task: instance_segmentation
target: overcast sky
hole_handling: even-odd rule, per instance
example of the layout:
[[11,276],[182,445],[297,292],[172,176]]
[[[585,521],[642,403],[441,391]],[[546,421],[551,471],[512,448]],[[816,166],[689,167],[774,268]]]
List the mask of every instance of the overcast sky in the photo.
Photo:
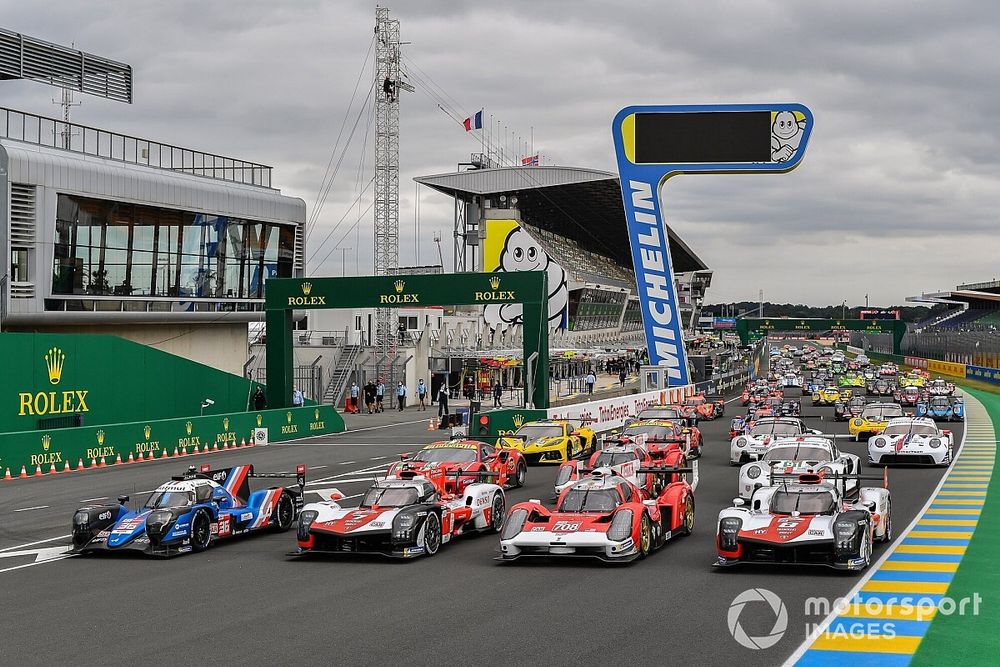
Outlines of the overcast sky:
[[[1000,125],[995,119],[1000,103],[1000,3],[984,2],[734,0],[729,2],[498,1],[487,3],[400,0],[389,5],[400,26],[411,74],[432,80],[460,112],[482,108],[527,140],[533,126],[534,144],[548,163],[615,170],[609,122],[620,107],[636,103],[803,102],[813,110],[817,123],[800,169],[786,175],[688,176],[672,179],[663,196],[668,220],[716,273],[709,301],[756,299],[759,288],[770,302],[861,304],[868,293],[874,306],[900,302],[909,295],[999,276]],[[3,27],[131,63],[135,71],[135,103],[130,106],[87,97],[73,113],[77,122],[274,165],[274,183],[286,194],[303,198],[311,212],[372,36],[375,4],[329,0],[129,0],[94,2],[0,0]],[[414,176],[450,171],[479,147],[422,86],[401,101],[400,264],[436,262],[432,231],[441,230],[445,265],[451,267],[452,208],[448,197],[422,190],[419,245],[414,242]],[[309,242],[326,263],[309,269],[318,274],[340,275],[342,248],[350,271],[370,271],[372,236],[370,214],[358,221],[357,190],[371,179],[371,158],[361,164],[363,118]],[[0,105],[56,116],[58,89],[23,82],[1,82]],[[370,63],[361,77],[364,92],[373,80]]]

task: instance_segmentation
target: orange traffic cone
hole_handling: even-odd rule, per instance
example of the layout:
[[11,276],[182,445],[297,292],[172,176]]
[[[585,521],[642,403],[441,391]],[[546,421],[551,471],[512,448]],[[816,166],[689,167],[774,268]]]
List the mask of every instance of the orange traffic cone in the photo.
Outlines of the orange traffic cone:
[[40,465],[38,465],[34,474],[35,477],[43,476],[43,474],[40,468]]
[[218,444],[216,441],[212,446],[212,451],[218,451]]
[[107,467],[106,461],[104,456],[103,455],[98,464],[98,467]]
[[93,468],[98,466],[96,459],[97,458],[92,458],[89,467]]
[[180,456],[179,450],[176,446],[173,455],[173,457],[177,457]]
[[59,472],[56,468],[53,462],[50,466],[49,474],[56,474]]
[[136,462],[132,452],[130,452],[127,461],[124,463],[129,464]]
[[80,458],[78,462],[78,466],[77,466],[76,470],[83,470],[85,469],[84,464],[82,458]]
[[9,467],[5,470],[4,480],[8,480],[12,479],[12,476]]
[[68,461],[69,460],[67,460],[64,465],[63,472],[71,472],[72,470]]
[[245,447],[246,446],[246,442],[245,438],[243,439],[241,439],[239,446],[241,448]]
[[114,463],[115,465],[123,463],[119,452],[116,456],[116,459]]
[[[170,456],[165,448],[162,451],[161,459],[169,458]],[[175,456],[176,454],[176,447],[175,449]]]
[[24,465],[22,465],[22,469],[20,473],[19,478],[26,478],[28,477],[26,469]]

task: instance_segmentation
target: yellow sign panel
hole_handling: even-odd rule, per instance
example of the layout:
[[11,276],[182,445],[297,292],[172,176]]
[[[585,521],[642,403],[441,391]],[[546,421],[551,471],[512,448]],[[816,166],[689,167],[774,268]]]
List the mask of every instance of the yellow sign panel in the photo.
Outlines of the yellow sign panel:
[[948,362],[933,360],[928,360],[927,365],[927,370],[932,373],[937,373],[950,376],[966,378],[966,365],[961,363]]

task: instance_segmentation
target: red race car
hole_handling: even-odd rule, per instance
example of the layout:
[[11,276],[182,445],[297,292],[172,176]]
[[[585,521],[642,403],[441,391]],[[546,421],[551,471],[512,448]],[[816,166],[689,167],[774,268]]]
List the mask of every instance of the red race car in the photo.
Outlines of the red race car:
[[641,490],[647,500],[658,495],[658,484],[661,480],[654,476],[638,473],[640,469],[652,468],[657,465],[670,466],[682,466],[686,459],[679,446],[673,444],[665,447],[661,457],[654,459],[646,446],[626,441],[606,441],[604,448],[594,453],[586,463],[578,460],[563,463],[558,470],[554,486],[553,499],[558,498],[563,491],[585,476],[592,470],[605,468],[628,481]]
[[560,495],[554,511],[534,500],[515,505],[506,519],[500,540],[501,553],[497,560],[509,561],[528,556],[559,557],[592,557],[608,562],[626,562],[645,557],[674,537],[690,534],[694,526],[694,493],[684,474],[693,472],[691,468],[639,468],[636,473],[663,478],[662,491],[653,499],[645,500],[643,492],[627,479],[606,468],[599,468],[568,487]]
[[663,459],[669,451],[679,448],[684,454],[686,458],[696,458],[701,457],[702,435],[698,427],[688,427],[674,421],[663,419],[648,419],[633,421],[612,439],[618,442],[631,442],[645,446],[654,460]]
[[711,420],[724,415],[725,409],[725,401],[721,399],[708,400],[704,394],[695,394],[685,399],[683,404],[685,408],[692,409],[695,414],[693,415],[700,419]]
[[[487,443],[471,440],[451,440],[432,443],[413,455],[401,454],[402,461],[388,468],[386,478],[398,478],[402,472],[427,471],[438,469],[448,472],[462,471],[467,472],[485,471],[497,473],[494,483],[504,488],[518,488],[524,485],[528,465],[519,451],[505,448],[499,449]],[[449,493],[460,494],[466,485],[477,482],[475,475],[447,477],[446,489]]]

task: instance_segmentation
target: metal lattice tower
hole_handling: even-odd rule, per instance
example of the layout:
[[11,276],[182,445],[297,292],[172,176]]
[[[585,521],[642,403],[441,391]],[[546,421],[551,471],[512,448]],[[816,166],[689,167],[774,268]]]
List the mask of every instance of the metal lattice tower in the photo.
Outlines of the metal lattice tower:
[[[398,269],[399,255],[399,148],[400,34],[399,21],[390,19],[388,8],[376,6],[375,111],[374,245],[374,275],[394,275]],[[379,365],[391,362],[388,358],[397,334],[391,320],[392,309],[378,309],[376,335],[377,357]]]

